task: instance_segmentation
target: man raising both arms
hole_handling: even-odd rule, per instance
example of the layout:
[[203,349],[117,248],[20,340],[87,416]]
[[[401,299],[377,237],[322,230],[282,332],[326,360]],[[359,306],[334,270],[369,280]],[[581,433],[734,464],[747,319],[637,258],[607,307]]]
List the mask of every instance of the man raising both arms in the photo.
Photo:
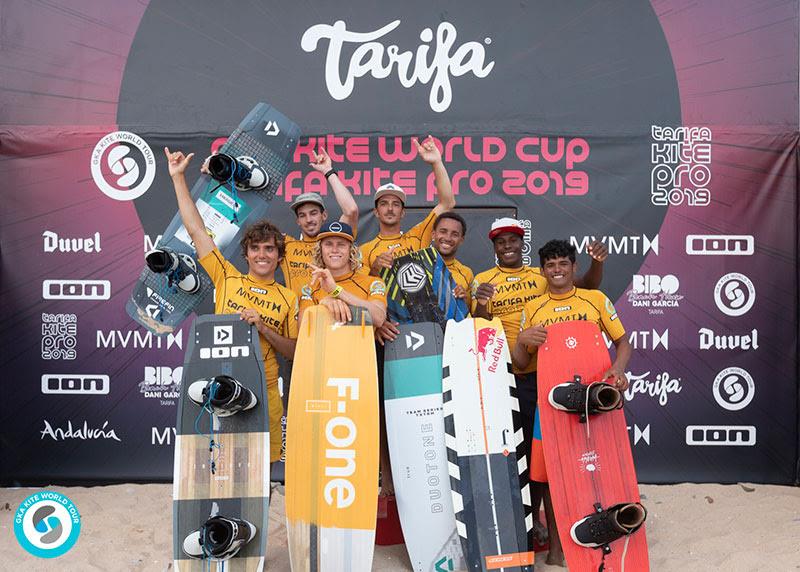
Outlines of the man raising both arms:
[[[284,251],[284,235],[273,225],[265,220],[258,221],[247,228],[241,241],[242,253],[248,264],[248,273],[243,275],[228,261],[224,258],[210,237],[190,193],[185,178],[185,172],[193,156],[165,149],[169,171],[172,178],[182,221],[195,246],[198,260],[210,276],[216,291],[215,312],[219,314],[236,314],[257,328],[264,362],[269,412],[270,442],[270,462],[279,460],[281,452],[281,417],[283,409],[278,390],[278,369],[276,351],[289,359],[293,358],[298,332],[298,300],[294,293],[275,281],[274,275]],[[148,256],[163,256],[163,250],[153,250]]]
[[[524,265],[522,255],[524,228],[518,220],[506,217],[494,221],[489,234],[497,260],[496,266],[477,275],[472,284],[472,316],[490,319],[497,316],[501,320],[509,347],[513,349],[520,327],[520,321],[524,304],[545,293],[547,285],[540,268]],[[523,449],[529,457],[533,438],[534,418],[537,396],[535,360],[523,368],[513,366],[516,382],[524,440]],[[607,250],[601,242],[593,242],[588,249],[592,259],[591,267],[583,277],[575,281],[583,287],[596,289],[602,280],[603,262],[607,257]],[[531,497],[534,520],[533,533],[543,540],[545,531],[538,519],[542,488],[534,484]],[[525,472],[521,477],[526,483],[529,479],[529,475]],[[529,538],[529,551],[533,546],[533,538]]]
[[[521,371],[529,371],[531,363],[535,364],[538,348],[547,338],[547,327],[557,321],[586,320],[594,322],[612,339],[616,349],[616,359],[603,378],[624,392],[628,385],[625,371],[631,355],[631,346],[625,335],[625,331],[610,300],[600,290],[587,290],[576,287],[575,273],[577,269],[575,247],[563,240],[551,240],[539,250],[541,266],[547,285],[547,291],[524,305],[520,319],[520,331],[514,344],[509,344],[513,365]],[[564,565],[564,557],[554,520],[548,487],[544,484],[544,496],[550,535],[550,549],[546,563]],[[541,448],[537,447],[530,461],[531,480],[545,484],[547,480]],[[570,308],[566,313],[564,307]]]

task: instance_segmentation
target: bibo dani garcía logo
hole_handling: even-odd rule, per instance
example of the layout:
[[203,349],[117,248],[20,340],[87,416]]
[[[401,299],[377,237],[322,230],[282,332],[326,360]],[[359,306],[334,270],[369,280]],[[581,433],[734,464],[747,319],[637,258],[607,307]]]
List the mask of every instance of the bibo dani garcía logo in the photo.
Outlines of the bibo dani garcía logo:
[[156,167],[153,152],[145,140],[136,134],[125,131],[118,131],[106,135],[96,144],[91,157],[91,174],[98,188],[107,196],[117,201],[129,201],[138,198],[148,190],[154,180]]
[[81,526],[81,518],[76,506],[68,497],[57,492],[45,490],[33,494],[24,499],[16,511],[14,519],[14,533],[21,546],[30,553],[40,558],[52,558],[60,556],[70,550],[77,541]]

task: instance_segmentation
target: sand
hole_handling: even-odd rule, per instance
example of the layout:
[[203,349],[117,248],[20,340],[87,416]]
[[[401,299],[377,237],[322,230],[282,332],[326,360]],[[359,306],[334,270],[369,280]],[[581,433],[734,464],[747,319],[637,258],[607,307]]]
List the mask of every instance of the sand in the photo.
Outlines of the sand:
[[[781,571],[800,570],[800,488],[743,484],[733,485],[682,484],[667,486],[642,485],[643,504],[650,510],[647,522],[651,569],[655,571]],[[17,542],[13,532],[13,515],[21,500],[38,489],[0,489],[0,570],[83,571],[156,571],[171,570],[171,484],[92,487],[49,487],[66,495],[77,505],[82,517],[82,530],[77,545],[67,554],[50,561],[30,556]],[[270,519],[268,569],[272,571],[289,571],[284,518],[284,498],[279,488],[273,496]],[[373,570],[402,571],[411,569],[403,544],[389,547],[376,547]],[[564,568],[544,565],[545,554],[537,554],[536,570],[540,572],[564,572]]]

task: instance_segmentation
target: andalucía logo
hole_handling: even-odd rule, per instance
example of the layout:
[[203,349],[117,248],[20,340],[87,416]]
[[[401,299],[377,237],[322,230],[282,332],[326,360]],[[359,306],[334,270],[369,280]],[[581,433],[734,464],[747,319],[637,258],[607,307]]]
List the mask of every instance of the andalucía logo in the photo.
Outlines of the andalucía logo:
[[68,497],[57,492],[45,490],[28,496],[20,505],[16,511],[14,521],[14,533],[21,546],[30,553],[40,558],[55,558],[67,552],[76,544],[81,529],[81,517],[76,507]]

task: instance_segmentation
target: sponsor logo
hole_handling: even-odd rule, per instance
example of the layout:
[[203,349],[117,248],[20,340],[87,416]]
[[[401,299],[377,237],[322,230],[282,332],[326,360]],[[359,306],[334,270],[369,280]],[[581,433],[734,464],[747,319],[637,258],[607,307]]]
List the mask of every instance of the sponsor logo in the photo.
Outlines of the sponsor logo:
[[633,446],[638,445],[642,441],[649,446],[650,444],[650,424],[647,424],[642,430],[638,425],[634,424],[633,426],[628,425],[627,429],[629,433],[633,428]]
[[626,374],[630,384],[628,388],[625,392],[625,397],[627,401],[632,401],[636,395],[648,395],[658,399],[658,402],[662,407],[667,405],[670,395],[680,393],[682,389],[681,382],[681,378],[671,378],[669,373],[663,372],[655,376],[655,380],[650,380],[651,372],[649,371],[643,374],[634,374],[630,372]]
[[301,295],[300,299],[303,300],[312,300],[312,291],[310,286],[308,285],[304,285],[301,289]]
[[749,278],[742,274],[733,272],[735,273],[729,273],[721,277],[716,284],[714,291],[714,299],[717,306],[720,311],[729,316],[740,316],[748,312],[755,302],[756,295],[755,288],[752,282]]
[[476,344],[476,348],[470,348],[470,352],[476,355],[480,355],[485,362],[486,359],[486,351],[489,346],[494,344],[496,334],[496,330],[493,328],[482,328],[478,330]]
[[686,249],[686,253],[690,255],[721,255],[748,256],[754,254],[754,237],[751,235],[687,235],[685,243]]
[[92,395],[104,395],[109,394],[110,386],[110,379],[108,375],[98,374],[46,374],[41,376],[41,390],[43,394]]
[[151,445],[156,446],[171,446],[176,437],[176,429],[174,426],[158,427],[153,426],[151,429]]
[[578,460],[578,467],[581,472],[594,472],[601,469],[598,453],[593,450],[581,454]]
[[338,414],[327,421],[325,428],[326,441],[324,474],[327,480],[323,489],[323,495],[326,503],[330,506],[340,509],[348,508],[356,499],[356,490],[350,478],[356,472],[356,450],[352,448],[357,436],[357,427],[351,418],[345,415],[348,402],[359,400],[359,378],[329,378],[325,384],[329,387],[336,387],[337,393],[336,410]]
[[641,275],[637,274],[633,276],[631,289],[627,292],[628,302],[633,307],[647,308],[650,315],[664,314],[664,308],[680,308],[680,302],[684,296],[678,293],[680,286],[679,280],[673,275]]
[[[321,40],[329,40],[325,66],[325,80],[328,91],[332,98],[338,101],[347,99],[353,91],[356,79],[369,75],[375,78],[387,78],[394,71],[403,88],[410,89],[418,83],[431,84],[429,104],[433,111],[442,112],[448,109],[452,101],[451,77],[458,77],[471,73],[478,78],[486,78],[494,67],[494,61],[487,62],[483,44],[475,41],[467,41],[456,48],[457,29],[448,21],[440,22],[435,32],[429,27],[424,28],[419,35],[422,44],[413,50],[402,51],[397,45],[384,46],[379,40],[393,31],[401,24],[401,20],[395,20],[374,31],[362,32],[349,31],[344,20],[338,20],[333,25],[319,24],[312,26],[305,31],[301,39],[301,48],[308,53],[315,52]],[[348,62],[343,55],[345,45],[354,45]],[[491,38],[484,38],[484,44],[491,44]]]
[[248,357],[250,354],[250,350],[249,346],[216,346],[212,348],[201,348],[199,354],[200,359],[230,359],[242,357]]
[[425,286],[426,280],[426,274],[423,267],[413,262],[409,262],[402,265],[397,272],[397,282],[400,288],[404,291],[413,293],[419,291]]
[[[523,237],[522,254],[522,263],[529,266],[534,265],[538,266],[538,263],[533,264],[532,251],[532,223],[530,219],[518,219],[524,231]],[[497,259],[495,255],[495,262],[497,265]]]
[[156,248],[159,245],[163,235],[157,235],[155,241],[151,238],[149,234],[144,234],[144,241],[143,248],[145,254]]
[[42,324],[41,357],[45,360],[56,360],[60,359],[73,360],[77,358],[77,316],[73,314],[54,314],[42,313]]
[[110,299],[111,293],[111,283],[107,280],[69,280],[49,279],[43,281],[42,288],[42,295],[45,300],[106,300]]
[[157,292],[146,286],[147,297],[151,300],[155,302],[155,304],[150,304],[146,305],[145,310],[149,317],[156,319],[160,317],[161,311],[165,309],[170,313],[174,312],[175,308],[173,304],[172,304]]
[[380,280],[376,280],[371,283],[370,288],[370,295],[385,295],[385,284]]
[[559,312],[568,311],[572,309],[572,306],[568,305],[566,306],[558,306],[554,308],[553,307],[553,312]]
[[754,446],[756,443],[756,426],[750,426],[705,425],[691,425],[686,427],[686,444],[692,446]]
[[87,421],[83,421],[83,425],[73,429],[71,421],[68,421],[67,428],[65,429],[58,427],[54,429],[48,421],[44,419],[44,428],[41,432],[41,439],[48,437],[55,441],[76,440],[112,440],[121,442],[114,429],[108,429],[108,421],[105,421],[99,429],[90,428]]
[[712,131],[707,127],[663,127],[653,125],[651,129],[652,142],[651,147],[651,201],[653,205],[662,206],[708,206],[711,200],[710,184],[711,180],[711,145]]
[[571,336],[565,339],[565,345],[569,350],[575,349],[578,345],[577,339]]
[[755,392],[755,385],[752,376],[744,369],[737,367],[730,367],[721,371],[716,377],[713,384],[713,395],[718,404],[725,409],[731,411],[738,411],[744,409],[753,399]]
[[758,349],[758,331],[754,328],[749,334],[723,335],[716,334],[713,330],[706,328],[701,328],[697,331],[700,337],[699,346],[701,350],[715,349],[719,350],[728,349],[739,349],[743,350]]
[[51,253],[56,251],[64,253],[73,252],[97,253],[101,252],[100,236],[100,232],[95,232],[92,238],[60,238],[57,233],[47,230],[43,232],[43,251],[46,253]]
[[431,514],[435,514],[443,512],[443,505],[440,501],[447,492],[442,490],[442,485],[444,484],[438,475],[429,473],[436,470],[439,459],[437,459],[437,447],[435,425],[432,423],[423,423],[420,427],[421,444],[424,458],[426,461],[426,473],[429,475],[425,478],[428,491],[428,503]]
[[412,331],[405,335],[406,348],[415,351],[424,344],[425,339],[422,335]]
[[91,173],[97,187],[108,197],[120,201],[129,201],[138,198],[148,190],[154,180],[156,167],[153,152],[147,143],[138,135],[125,131],[118,131],[106,135],[96,144],[91,157]]
[[113,349],[117,348],[150,349],[171,349],[173,345],[182,350],[182,329],[175,333],[171,333],[166,336],[154,336],[151,332],[131,331],[127,331],[123,334],[122,330],[110,330],[106,332],[102,330],[96,330],[96,347]]
[[442,558],[435,562],[434,572],[452,572],[455,568],[454,560],[444,555]]
[[265,289],[254,287],[250,287],[250,291],[255,293],[258,294],[263,294],[261,295],[267,294],[267,290]]
[[214,345],[218,345],[225,344],[230,345],[233,341],[233,326],[227,325],[229,326],[213,326],[213,341]]
[[276,136],[280,133],[280,129],[278,123],[271,120],[267,122],[263,131],[269,136]]
[[505,278],[506,282],[517,282],[521,280],[522,278],[518,276],[509,276]]
[[54,491],[43,490],[26,497],[16,510],[14,518],[14,533],[20,545],[32,555],[42,558],[55,558],[68,552],[77,542],[81,528],[81,517],[75,504],[66,496]]
[[182,378],[183,367],[181,366],[174,368],[163,366],[146,366],[144,369],[144,378],[139,384],[139,392],[147,399],[158,399],[161,406],[174,406],[177,400],[180,396],[180,386]]
[[[657,350],[659,347],[665,350],[669,350],[669,330],[668,328],[659,333],[657,330],[635,330],[629,332],[628,339],[633,349],[648,350]],[[604,331],[602,334],[608,348],[610,348],[613,342],[607,336]]]
[[590,244],[596,240],[599,240],[605,244],[610,254],[621,254],[646,255],[652,252],[655,256],[659,254],[659,235],[656,234],[652,239],[645,235],[618,236],[602,236],[598,238],[594,236],[584,236],[582,237],[570,236],[570,243],[577,248],[578,253],[586,253]]

